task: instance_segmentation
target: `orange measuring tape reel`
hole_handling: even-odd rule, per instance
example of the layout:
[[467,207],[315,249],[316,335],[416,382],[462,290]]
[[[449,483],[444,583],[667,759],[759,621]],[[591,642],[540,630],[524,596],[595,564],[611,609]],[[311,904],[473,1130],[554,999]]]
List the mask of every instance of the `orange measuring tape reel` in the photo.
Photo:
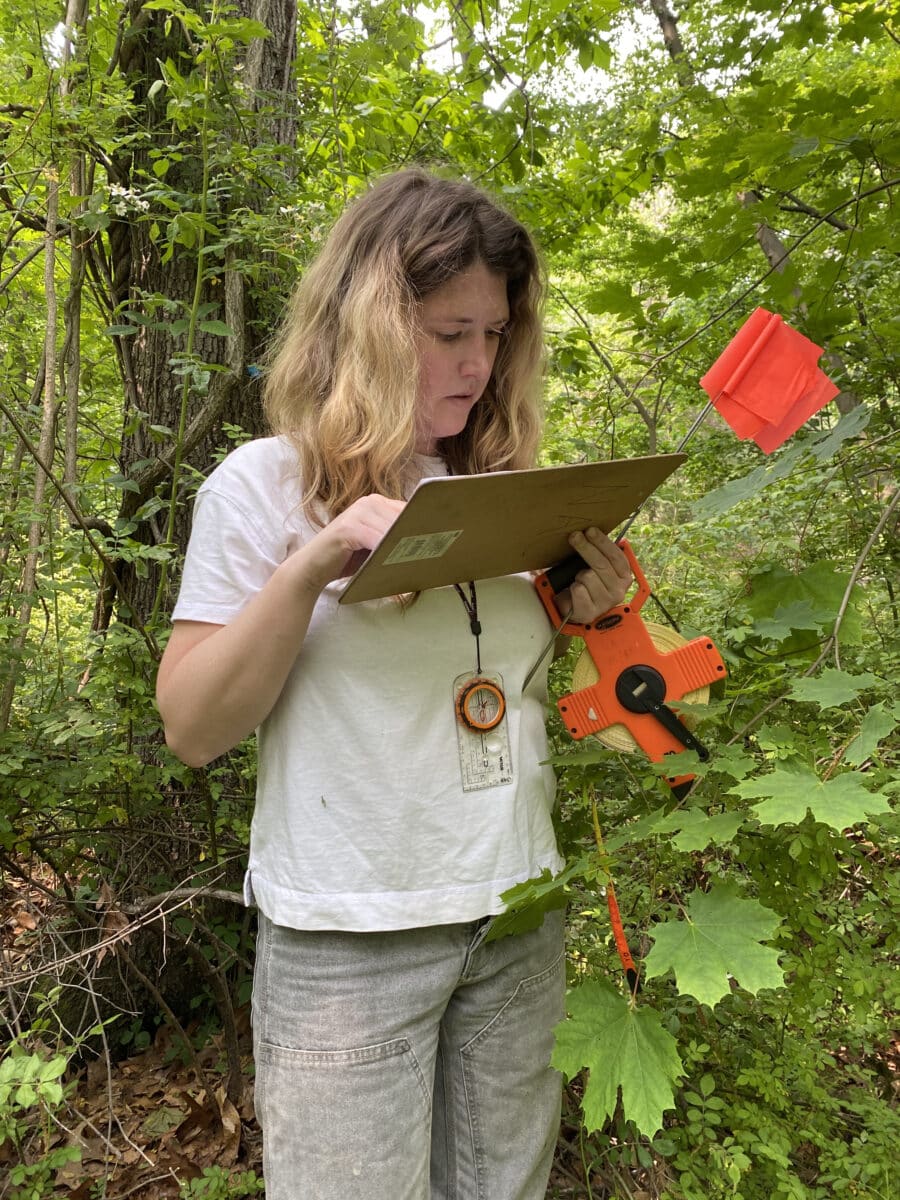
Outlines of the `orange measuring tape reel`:
[[[725,665],[712,640],[702,636],[689,641],[667,627],[645,622],[640,612],[651,590],[627,540],[619,543],[630,564],[637,587],[633,597],[589,624],[565,622],[559,632],[585,641],[585,652],[576,666],[572,682],[582,685],[556,702],[569,734],[577,740],[593,734],[612,749],[627,750],[640,747],[653,762],[662,762],[667,754],[693,749],[703,761],[710,755],[670,705],[672,701],[704,702],[708,697],[708,685],[725,676]],[[534,584],[554,626],[558,628],[564,618],[558,611],[550,578],[546,571],[537,577]],[[671,776],[667,781],[678,794],[693,780],[692,775]]]
[[[557,702],[562,719],[575,741],[591,735],[613,750],[626,751],[641,748],[653,762],[663,761],[666,755],[691,748],[705,761],[710,754],[666,701],[707,702],[710,684],[726,675],[724,664],[713,642],[704,636],[688,641],[669,627],[644,621],[640,612],[651,590],[627,540],[618,543],[628,559],[637,587],[632,598],[588,625],[563,621],[553,595],[573,580],[576,567],[568,563],[537,576],[535,586],[554,627],[564,634],[582,639],[586,646],[573,671],[575,689]],[[611,877],[606,882],[606,896],[616,948],[632,994],[639,990],[639,973],[628,947]],[[690,789],[694,776],[688,774],[668,777],[667,782],[680,799]],[[593,803],[593,823],[598,850],[603,850],[597,811]]]

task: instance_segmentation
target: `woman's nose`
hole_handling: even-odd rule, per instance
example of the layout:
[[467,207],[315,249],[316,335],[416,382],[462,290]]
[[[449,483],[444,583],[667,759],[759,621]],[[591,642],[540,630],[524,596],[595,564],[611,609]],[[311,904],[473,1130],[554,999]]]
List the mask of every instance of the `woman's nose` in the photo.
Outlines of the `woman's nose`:
[[465,374],[480,377],[488,377],[492,368],[494,355],[494,348],[486,340],[471,346],[463,361],[462,369]]

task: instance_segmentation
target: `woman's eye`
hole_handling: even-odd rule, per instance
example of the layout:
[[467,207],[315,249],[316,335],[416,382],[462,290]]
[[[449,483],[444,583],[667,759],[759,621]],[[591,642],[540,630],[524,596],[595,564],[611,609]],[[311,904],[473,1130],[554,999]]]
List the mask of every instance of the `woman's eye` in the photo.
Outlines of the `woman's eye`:
[[452,343],[458,340],[461,336],[461,332],[459,331],[448,333],[438,333],[437,335],[440,341],[447,343]]
[[502,338],[507,331],[507,327],[498,327],[500,328],[489,329],[487,332],[488,336],[498,339]]

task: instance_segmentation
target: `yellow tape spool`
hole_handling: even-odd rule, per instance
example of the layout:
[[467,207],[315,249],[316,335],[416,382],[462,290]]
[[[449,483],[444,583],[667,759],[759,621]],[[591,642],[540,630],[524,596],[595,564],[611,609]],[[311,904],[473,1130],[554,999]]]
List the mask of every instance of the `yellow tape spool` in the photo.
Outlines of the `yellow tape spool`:
[[[640,749],[631,732],[622,724],[615,724],[593,735],[595,739],[608,748],[622,752],[633,752]],[[661,652],[667,653],[687,644],[687,639],[670,627],[651,622],[644,622],[654,647]],[[578,691],[597,682],[600,676],[594,661],[586,648],[576,662],[572,677],[572,691]],[[709,701],[709,686],[705,686],[682,696],[685,703],[704,704]],[[691,727],[691,719],[682,717],[686,726]]]

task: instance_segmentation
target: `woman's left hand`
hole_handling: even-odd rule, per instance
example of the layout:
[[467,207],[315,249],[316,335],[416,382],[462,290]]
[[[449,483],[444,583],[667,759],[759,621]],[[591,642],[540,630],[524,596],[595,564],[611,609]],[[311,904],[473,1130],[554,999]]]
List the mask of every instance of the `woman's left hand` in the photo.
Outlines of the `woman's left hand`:
[[588,624],[623,602],[632,583],[632,572],[624,552],[605,533],[594,527],[584,531],[573,533],[569,539],[571,546],[588,564],[588,569],[582,570],[568,589],[557,596],[556,605],[562,615],[572,609],[571,621]]

